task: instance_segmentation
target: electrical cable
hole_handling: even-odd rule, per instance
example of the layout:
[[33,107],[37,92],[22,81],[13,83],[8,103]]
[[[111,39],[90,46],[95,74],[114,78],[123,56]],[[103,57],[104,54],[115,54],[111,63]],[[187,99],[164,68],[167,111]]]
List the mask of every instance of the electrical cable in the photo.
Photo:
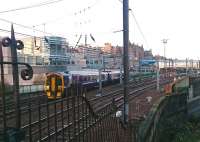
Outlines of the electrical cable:
[[149,48],[149,46],[146,38],[143,32],[142,31],[140,26],[132,10],[133,9],[129,9],[130,12],[131,10],[131,14],[134,19],[139,31],[141,34],[148,48]]
[[[74,35],[70,35],[68,34],[64,35],[62,34],[58,34],[47,32],[40,30],[37,29],[33,27],[26,26],[21,24],[15,23],[11,21],[10,21],[0,18],[0,21],[2,21],[15,25],[20,26],[20,27],[32,30],[35,32],[37,31],[38,32],[43,34],[43,33],[50,36],[54,36],[65,37],[72,37],[70,38],[74,37]],[[23,36],[31,37],[35,37],[34,36],[36,37],[40,37],[35,35],[25,33],[17,32],[15,32],[15,34]],[[12,31],[9,30],[0,28],[0,32],[1,31],[9,33]]]
[[3,13],[13,12],[17,11],[24,10],[32,8],[39,7],[51,4],[57,3],[65,0],[52,0],[54,1],[50,0],[52,1],[47,1],[40,3],[31,5],[18,8],[12,9],[1,11],[0,10],[0,14]]
[[[44,23],[44,22],[41,24],[33,25],[35,26],[31,27],[24,25],[13,22],[6,19],[0,18],[0,21],[2,21],[16,25],[27,29],[31,29],[31,30],[39,32],[50,35],[54,35],[56,34],[48,33],[49,32],[39,30],[33,27],[35,27],[41,25],[45,25],[49,22]],[[94,4],[92,4],[86,8],[81,9],[79,12],[74,12],[74,16],[75,14],[76,13],[81,13],[81,11],[82,11],[86,12],[84,11],[92,9],[96,4],[97,4],[99,0],[96,0]],[[44,2],[39,4],[41,4],[53,2],[51,1],[48,1]],[[64,1],[62,0],[57,0],[56,2],[60,1]],[[62,36],[64,35],[60,35],[58,36]],[[54,3],[55,1],[56,0],[53,1]],[[39,5],[38,3],[37,5]],[[56,20],[58,20],[57,18]]]
[[[83,13],[85,13],[90,10],[96,6],[99,0],[96,0],[94,3],[89,6],[86,7],[81,9],[82,10],[76,10],[76,12],[73,12],[67,15],[73,16],[71,15],[75,16],[79,15]],[[56,22],[59,20],[63,20],[66,16],[66,14],[62,16],[48,21],[43,22],[39,24],[33,26],[39,26],[44,24],[48,24]]]

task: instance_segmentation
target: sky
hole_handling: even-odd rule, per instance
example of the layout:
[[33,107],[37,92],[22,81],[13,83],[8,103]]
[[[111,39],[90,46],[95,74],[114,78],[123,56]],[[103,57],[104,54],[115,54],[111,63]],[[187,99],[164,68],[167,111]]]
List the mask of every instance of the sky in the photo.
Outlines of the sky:
[[[113,32],[122,30],[123,25],[122,16],[122,3],[118,0],[64,0],[57,3],[51,4],[44,6],[18,11],[5,13],[1,13],[1,11],[8,10],[43,2],[51,0],[1,0],[0,9],[0,19],[5,19],[13,22],[31,27],[35,26],[35,29],[39,29],[46,32],[51,33],[51,35],[57,35],[66,37],[70,45],[75,45],[80,35],[91,34],[94,36],[96,42],[93,42],[89,37],[88,40],[89,44],[102,46],[105,42],[110,42],[114,45],[123,45],[123,41],[122,32]],[[169,39],[166,48],[166,57],[171,58],[186,59],[184,58],[196,59],[200,59],[200,44],[199,40],[200,30],[200,21],[199,16],[200,10],[199,6],[200,2],[199,0],[129,0],[129,6],[135,16],[141,30],[142,35],[132,15],[129,15],[129,37],[130,41],[140,45],[143,45],[145,50],[152,49],[154,55],[159,54],[164,56],[164,47],[161,39]],[[39,36],[47,35],[47,33],[37,31],[33,29],[28,29],[14,24],[15,31],[22,33]],[[0,29],[10,29],[10,23],[4,22],[0,20]],[[4,36],[9,33],[0,33]],[[83,37],[80,42],[84,43]]]

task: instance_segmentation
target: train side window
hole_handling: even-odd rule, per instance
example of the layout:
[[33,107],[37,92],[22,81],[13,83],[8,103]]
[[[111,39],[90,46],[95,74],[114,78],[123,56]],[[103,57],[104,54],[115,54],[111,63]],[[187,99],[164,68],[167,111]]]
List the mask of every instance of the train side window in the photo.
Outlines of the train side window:
[[83,80],[83,76],[79,76],[79,81],[82,82]]

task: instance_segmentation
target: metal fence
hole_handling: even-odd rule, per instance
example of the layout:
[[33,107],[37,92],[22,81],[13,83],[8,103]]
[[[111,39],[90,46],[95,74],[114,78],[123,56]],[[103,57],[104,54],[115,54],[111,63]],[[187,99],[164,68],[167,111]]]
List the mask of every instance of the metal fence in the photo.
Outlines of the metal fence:
[[[48,100],[43,92],[27,93],[25,96],[20,93],[18,70],[18,64],[26,66],[26,69],[20,70],[21,76],[24,80],[28,80],[32,78],[33,74],[33,70],[29,64],[17,62],[17,54],[16,49],[20,49],[21,42],[15,40],[13,27],[12,29],[11,38],[4,38],[0,43],[1,86],[0,91],[0,141],[13,142],[13,141],[18,142],[24,141],[28,142],[43,141],[63,141],[71,142],[69,141],[78,142],[110,142],[131,141],[129,128],[123,128],[119,118],[116,117],[116,112],[118,108],[114,100],[107,103],[96,110],[93,109],[89,101],[82,95],[84,88],[78,88],[75,86],[68,90],[66,96],[60,99],[54,100]],[[13,85],[8,87],[4,81],[4,64],[12,64]],[[3,59],[2,47],[7,48],[11,47],[12,62],[4,62]]]

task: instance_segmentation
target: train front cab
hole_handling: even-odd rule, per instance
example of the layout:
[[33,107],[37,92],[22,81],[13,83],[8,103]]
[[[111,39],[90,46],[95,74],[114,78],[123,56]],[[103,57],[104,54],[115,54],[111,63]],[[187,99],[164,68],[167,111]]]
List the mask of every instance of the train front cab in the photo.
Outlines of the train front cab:
[[45,82],[45,91],[48,98],[49,99],[58,99],[62,97],[61,95],[64,93],[64,80],[62,75],[58,74],[48,74]]

